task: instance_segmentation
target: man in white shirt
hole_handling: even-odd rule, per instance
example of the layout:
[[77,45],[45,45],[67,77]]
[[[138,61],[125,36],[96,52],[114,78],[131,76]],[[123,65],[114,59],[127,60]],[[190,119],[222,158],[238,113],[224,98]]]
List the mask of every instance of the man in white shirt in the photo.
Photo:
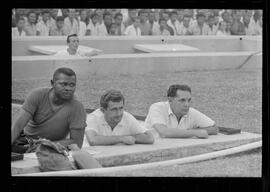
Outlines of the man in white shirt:
[[138,121],[129,113],[124,110],[124,98],[120,91],[114,90],[110,90],[103,94],[100,100],[100,108],[91,113],[87,118],[87,127],[85,133],[88,141],[90,145],[112,145],[121,143],[126,145],[141,144],[154,144],[154,138],[150,131],[144,127],[140,125]]
[[208,33],[207,35],[216,35],[218,29],[218,25],[215,24],[215,16],[211,15],[209,15],[208,20],[208,24],[209,27],[208,30],[209,28]]
[[79,34],[79,25],[76,19],[75,20],[75,16],[76,12],[75,9],[69,9],[68,12],[68,17],[65,18],[64,23],[64,27],[65,29],[67,34]]
[[184,15],[183,18],[183,20],[180,25],[179,30],[179,35],[192,35],[191,28],[191,23],[190,25],[191,21],[191,17],[188,15]]
[[108,35],[107,30],[104,24],[103,25],[103,21],[100,25],[99,20],[98,22],[99,17],[97,13],[93,13],[91,16],[91,21],[93,22],[89,22],[88,27],[87,25],[87,30],[86,35],[97,36],[104,36]]
[[210,135],[214,135],[218,133],[218,129],[215,124],[215,122],[208,117],[202,113],[195,109],[190,107],[191,97],[191,90],[189,86],[185,85],[171,85],[167,92],[168,101],[155,103],[151,105],[147,116],[145,122],[145,127],[150,130],[155,131],[163,138],[189,138],[191,137],[206,138]]
[[26,34],[24,30],[25,23],[25,19],[22,17],[20,17],[17,22],[16,27],[13,27],[12,30],[12,37],[19,36],[26,36]]
[[98,53],[97,51],[93,50],[92,52],[88,53],[82,52],[82,51],[78,49],[79,45],[79,39],[77,34],[72,34],[68,36],[67,37],[67,42],[68,48],[66,50],[62,50],[56,53],[55,56],[68,56],[72,55],[81,56],[90,56],[97,55]]
[[136,17],[132,25],[130,25],[125,29],[125,33],[124,34],[128,36],[141,36],[140,23],[140,18],[138,17]]
[[180,23],[177,19],[178,16],[176,11],[172,11],[170,14],[170,18],[167,22],[168,25],[173,29],[174,35],[175,36],[179,35],[180,33],[180,28],[179,30],[180,26]]
[[123,21],[123,17],[122,13],[116,13],[114,18],[115,22],[115,23],[117,26],[117,35],[124,35],[125,27],[122,21]]
[[42,10],[42,19],[38,22],[36,26],[37,30],[37,36],[49,36],[50,26],[51,28],[49,20],[50,18],[50,12],[48,10],[44,10],[43,12]]

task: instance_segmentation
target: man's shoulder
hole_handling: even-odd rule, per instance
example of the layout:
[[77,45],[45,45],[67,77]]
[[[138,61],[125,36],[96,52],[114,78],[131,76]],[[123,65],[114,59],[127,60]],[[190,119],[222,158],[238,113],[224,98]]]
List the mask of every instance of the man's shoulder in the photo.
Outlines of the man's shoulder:
[[51,88],[47,87],[38,87],[40,88],[35,88],[30,91],[30,94],[39,94],[37,95],[41,94],[39,95],[46,94],[50,91]]
[[162,101],[154,103],[150,106],[164,107],[168,105],[168,101]]

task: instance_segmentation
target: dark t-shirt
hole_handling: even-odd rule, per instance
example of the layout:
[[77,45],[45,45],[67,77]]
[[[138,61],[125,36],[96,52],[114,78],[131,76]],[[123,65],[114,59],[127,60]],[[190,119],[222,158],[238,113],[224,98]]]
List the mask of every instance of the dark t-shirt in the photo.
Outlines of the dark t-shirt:
[[33,137],[38,136],[54,141],[64,139],[69,135],[71,129],[81,129],[86,127],[86,113],[84,108],[82,104],[74,98],[64,104],[60,108],[53,110],[52,106],[49,100],[49,94],[52,88],[39,88],[33,90],[28,96],[25,101],[22,107],[23,109],[31,114],[33,118],[30,120],[24,129],[24,133]]

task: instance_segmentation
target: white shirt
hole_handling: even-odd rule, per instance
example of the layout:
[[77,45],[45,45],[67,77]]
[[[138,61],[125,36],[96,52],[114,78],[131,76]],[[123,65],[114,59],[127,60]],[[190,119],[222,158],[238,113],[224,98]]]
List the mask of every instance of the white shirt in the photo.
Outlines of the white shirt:
[[[70,55],[68,51],[67,50],[67,49],[59,51],[53,56],[72,56],[74,55]],[[76,54],[75,52],[74,56],[85,56],[85,53],[79,50],[79,49],[78,47]]]
[[12,28],[12,37],[17,36],[26,36],[25,30],[24,32],[22,29],[21,35],[19,32],[17,27],[13,27],[15,28]]
[[174,32],[174,36],[176,36],[180,34],[180,23],[177,19],[174,24],[172,23],[171,19],[167,21],[167,24],[172,28]]
[[123,114],[122,120],[118,123],[114,129],[111,128],[106,121],[104,117],[104,113],[99,109],[98,109],[93,112],[87,116],[87,121],[86,119],[87,126],[85,130],[86,133],[89,129],[95,132],[99,135],[106,136],[129,136],[146,132],[147,130],[145,127],[141,126],[137,120],[129,113],[124,111]]
[[97,23],[95,25],[91,22],[90,22],[87,27],[87,29],[91,31],[91,34],[89,35],[94,36],[104,36],[108,35],[106,27],[104,23],[101,24]]
[[135,28],[134,25],[130,25],[125,29],[125,33],[124,34],[128,36],[141,36],[141,31],[139,27]]
[[81,21],[79,21],[79,34],[77,35],[81,36],[85,36],[87,28],[85,23]]
[[216,123],[208,117],[202,113],[195,109],[190,107],[188,113],[182,117],[179,123],[178,122],[177,118],[173,113],[170,107],[170,105],[168,101],[164,102],[161,102],[155,103],[151,105],[147,116],[145,122],[145,127],[150,130],[152,130],[154,124],[161,124],[165,125],[169,128],[177,128],[185,130],[200,127],[205,127],[212,126]]
[[73,19],[73,20],[72,24],[69,18],[70,17],[66,17],[64,20],[64,27],[68,35],[73,34],[78,34],[79,32],[79,25],[76,19]]
[[46,22],[48,23],[44,23],[44,21],[42,20],[38,22],[36,26],[37,30],[40,33],[39,36],[49,36],[50,26],[49,21]]

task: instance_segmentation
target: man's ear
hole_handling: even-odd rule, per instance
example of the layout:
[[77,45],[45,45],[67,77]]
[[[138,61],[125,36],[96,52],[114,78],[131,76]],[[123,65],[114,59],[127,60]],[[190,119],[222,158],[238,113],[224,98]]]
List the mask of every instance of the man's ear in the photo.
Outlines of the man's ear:
[[53,86],[54,83],[52,79],[50,82],[51,82],[51,86]]

